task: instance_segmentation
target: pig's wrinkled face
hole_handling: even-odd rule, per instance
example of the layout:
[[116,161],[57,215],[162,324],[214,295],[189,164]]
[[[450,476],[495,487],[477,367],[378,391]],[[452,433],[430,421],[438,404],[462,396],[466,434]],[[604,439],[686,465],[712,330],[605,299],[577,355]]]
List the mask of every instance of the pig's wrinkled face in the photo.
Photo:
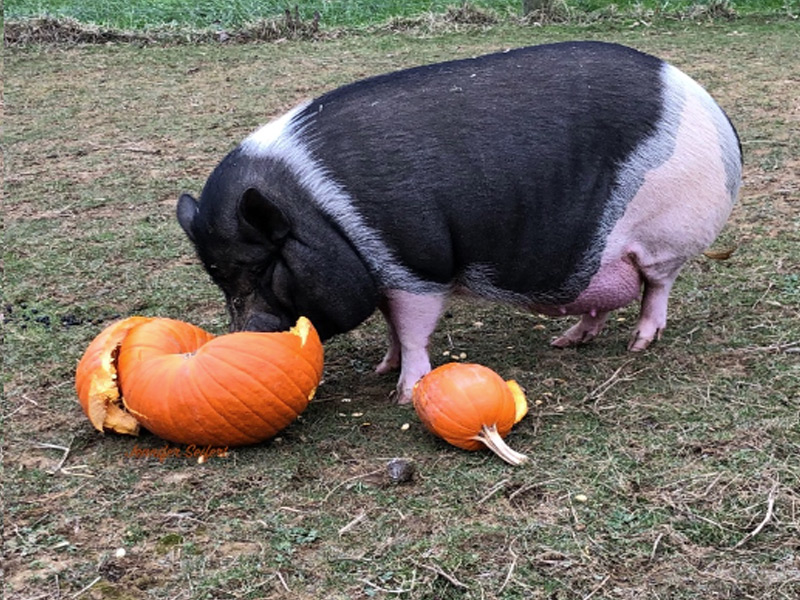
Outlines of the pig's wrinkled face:
[[224,293],[229,314],[231,331],[274,331],[287,330],[295,321],[286,311],[282,310],[271,289],[272,276],[276,262],[275,257],[268,257],[262,264],[244,264],[240,262],[204,257],[205,252],[198,251],[205,267],[212,279]]
[[178,221],[194,244],[199,258],[215,284],[223,291],[231,320],[230,331],[276,331],[285,330],[292,326],[297,318],[288,291],[290,284],[282,264],[279,245],[271,242],[247,224],[242,224],[236,215],[215,214],[210,217],[201,212],[198,201],[186,194],[180,198],[178,205]]

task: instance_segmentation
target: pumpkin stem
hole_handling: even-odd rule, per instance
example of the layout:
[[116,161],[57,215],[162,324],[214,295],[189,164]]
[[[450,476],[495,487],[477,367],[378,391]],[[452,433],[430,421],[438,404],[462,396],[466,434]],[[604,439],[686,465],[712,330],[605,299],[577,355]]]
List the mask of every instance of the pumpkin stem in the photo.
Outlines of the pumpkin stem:
[[483,425],[480,432],[472,438],[481,442],[502,459],[511,465],[518,466],[529,460],[527,456],[512,449],[506,444],[498,432],[495,425],[489,426]]

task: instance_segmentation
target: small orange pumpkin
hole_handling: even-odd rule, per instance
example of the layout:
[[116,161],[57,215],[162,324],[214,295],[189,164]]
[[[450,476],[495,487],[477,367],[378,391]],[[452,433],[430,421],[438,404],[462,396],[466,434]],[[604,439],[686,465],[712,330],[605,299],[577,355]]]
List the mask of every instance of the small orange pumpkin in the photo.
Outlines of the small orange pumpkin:
[[[268,333],[240,332],[217,337],[189,323],[165,318],[147,319],[112,337],[116,343],[109,353],[119,350],[116,359],[117,382],[128,415],[156,435],[176,443],[218,446],[234,446],[256,443],[272,437],[291,423],[306,407],[313,396],[321,378],[323,365],[323,349],[315,329],[308,319],[301,317],[289,332]],[[86,379],[86,371],[81,371],[82,379]],[[82,400],[85,412],[91,414]],[[78,382],[79,390],[86,383]]]
[[511,449],[503,440],[513,426],[527,414],[527,403],[524,393],[515,381],[505,381],[496,373],[487,367],[470,363],[448,363],[433,370],[416,383],[412,393],[413,406],[421,420],[429,431],[460,448],[472,451],[487,447],[508,463],[518,465],[526,461],[528,457]]

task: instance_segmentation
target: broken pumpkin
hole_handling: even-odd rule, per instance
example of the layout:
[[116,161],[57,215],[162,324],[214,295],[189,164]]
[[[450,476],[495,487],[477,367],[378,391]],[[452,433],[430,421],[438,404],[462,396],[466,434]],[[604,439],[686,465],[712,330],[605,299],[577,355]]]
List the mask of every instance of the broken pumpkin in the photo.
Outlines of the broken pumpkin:
[[159,437],[176,443],[219,446],[234,446],[257,443],[273,436],[291,423],[305,409],[315,392],[322,375],[323,349],[315,329],[308,319],[301,317],[291,331],[271,333],[241,332],[215,336],[191,324],[171,319],[132,317],[111,325],[90,344],[76,371],[76,388],[84,411],[97,429],[136,434],[140,424]]

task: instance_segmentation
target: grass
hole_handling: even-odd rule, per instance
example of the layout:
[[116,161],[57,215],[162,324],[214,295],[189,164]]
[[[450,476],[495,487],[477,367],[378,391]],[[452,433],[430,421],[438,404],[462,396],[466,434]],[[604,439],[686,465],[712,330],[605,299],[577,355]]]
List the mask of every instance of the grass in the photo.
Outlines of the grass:
[[[414,35],[400,32],[276,44],[152,46],[118,45],[8,47],[4,63],[4,205],[3,370],[4,594],[11,598],[359,598],[738,599],[783,600],[800,594],[800,360],[800,218],[800,143],[793,66],[800,62],[796,21],[776,18],[763,21],[642,24],[636,27],[526,27],[507,23]],[[546,342],[568,324],[503,307],[454,302],[431,342],[436,364],[460,355],[492,367],[526,387],[532,410],[508,440],[533,458],[530,466],[514,470],[486,453],[463,453],[426,434],[412,411],[388,403],[394,380],[371,372],[382,353],[385,333],[378,318],[327,344],[324,383],[304,416],[274,440],[201,464],[187,458],[137,459],[134,447],[157,448],[165,443],[146,434],[136,439],[95,433],[75,402],[71,377],[82,350],[108,321],[135,313],[179,317],[220,333],[227,326],[221,296],[206,278],[172,214],[180,191],[196,191],[225,151],[260,123],[303,99],[350,80],[400,67],[528,44],[578,37],[619,41],[668,58],[707,85],[740,129],[746,159],[743,195],[717,247],[736,249],[728,261],[693,260],[675,286],[666,337],[650,351],[633,357],[623,350],[637,309],[619,310],[601,338],[583,348],[556,353]],[[414,460],[419,475],[409,484],[394,485],[384,471],[392,456]]]
[[[136,30],[163,26],[195,28],[236,29],[256,20],[281,18],[286,10],[297,6],[302,19],[311,20],[316,11],[325,27],[360,27],[382,23],[391,19],[416,17],[428,13],[444,13],[449,7],[463,3],[452,0],[397,0],[378,2],[359,0],[290,2],[269,0],[239,0],[222,2],[218,0],[110,0],[91,2],[68,0],[7,0],[5,4],[5,18],[16,19],[46,16],[63,18],[68,17],[84,23],[125,30]],[[733,10],[740,14],[798,14],[798,0],[620,0],[609,7],[609,3],[596,0],[572,0],[567,2],[556,0],[550,10],[559,15],[633,13],[643,12],[666,15],[685,13],[698,7],[725,12]],[[519,0],[471,0],[469,4],[479,9],[490,10],[501,16],[520,16],[523,3]]]

